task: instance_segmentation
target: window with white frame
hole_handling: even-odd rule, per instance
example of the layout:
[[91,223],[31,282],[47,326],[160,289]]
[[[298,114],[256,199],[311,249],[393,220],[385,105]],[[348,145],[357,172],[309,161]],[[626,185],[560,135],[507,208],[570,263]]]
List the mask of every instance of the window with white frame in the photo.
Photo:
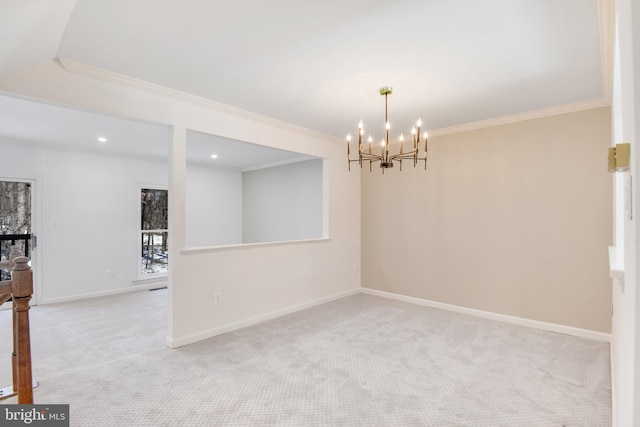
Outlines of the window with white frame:
[[159,187],[140,187],[140,234],[139,238],[140,246],[140,268],[139,273],[141,278],[146,278],[163,275],[166,275],[168,267],[168,189]]

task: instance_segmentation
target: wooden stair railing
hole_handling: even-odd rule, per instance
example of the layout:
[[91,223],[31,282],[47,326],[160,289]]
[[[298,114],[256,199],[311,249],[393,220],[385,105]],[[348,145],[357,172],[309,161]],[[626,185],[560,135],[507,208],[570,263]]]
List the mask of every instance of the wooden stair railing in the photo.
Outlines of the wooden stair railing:
[[33,292],[33,277],[31,269],[28,264],[29,258],[21,256],[12,251],[14,258],[10,258],[9,266],[12,266],[11,281],[0,281],[0,306],[12,298],[13,310],[13,343],[12,366],[13,385],[0,390],[0,400],[17,394],[19,404],[33,404],[33,385],[31,363],[30,334],[29,327],[29,305]]

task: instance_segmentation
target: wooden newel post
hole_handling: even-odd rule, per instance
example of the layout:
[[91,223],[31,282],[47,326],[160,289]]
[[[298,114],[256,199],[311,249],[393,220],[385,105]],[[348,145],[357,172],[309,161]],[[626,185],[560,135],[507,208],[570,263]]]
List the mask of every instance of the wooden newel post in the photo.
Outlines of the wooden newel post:
[[10,248],[10,252],[8,258],[11,264],[10,263],[10,268],[13,268],[14,264],[13,263],[14,259],[21,256],[25,256],[22,250],[20,245],[11,245]]
[[33,404],[31,356],[30,343],[29,318],[29,302],[33,293],[33,274],[28,264],[29,258],[22,256],[14,259],[15,266],[12,271],[12,288],[14,319],[14,354],[15,362],[13,363],[14,377],[14,389],[17,389],[19,404]]
[[[16,350],[18,346],[17,339],[15,332],[15,325],[17,324],[15,307],[15,303],[12,303],[12,324],[14,329],[13,334],[13,341],[12,364],[12,379],[13,393],[17,393],[17,386],[18,382],[17,373],[17,367]],[[11,245],[8,260],[6,266],[7,269],[12,270],[15,265],[14,260],[19,257],[24,256],[20,245]]]

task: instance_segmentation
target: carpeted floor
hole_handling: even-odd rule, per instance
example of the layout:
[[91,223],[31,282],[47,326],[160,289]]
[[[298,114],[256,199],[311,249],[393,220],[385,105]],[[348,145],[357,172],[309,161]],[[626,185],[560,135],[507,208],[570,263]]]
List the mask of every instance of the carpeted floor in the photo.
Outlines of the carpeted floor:
[[[116,357],[56,375],[34,365],[34,371],[43,373],[34,397],[38,403],[67,403],[71,405],[71,425],[84,426],[521,426],[586,426],[603,427],[611,425],[609,344],[553,333],[539,331],[360,294],[177,349],[155,348],[142,349],[128,357]],[[131,338],[122,337],[118,349],[132,344]]]

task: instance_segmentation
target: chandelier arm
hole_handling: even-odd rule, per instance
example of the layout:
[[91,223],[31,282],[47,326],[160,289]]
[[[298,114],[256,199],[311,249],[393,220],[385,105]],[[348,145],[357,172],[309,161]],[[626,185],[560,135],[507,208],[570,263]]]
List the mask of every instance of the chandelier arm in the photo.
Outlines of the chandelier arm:
[[389,159],[390,161],[399,160],[412,160],[416,159],[419,160],[423,160],[419,157],[418,157],[412,153],[405,153],[403,154],[398,154],[392,155]]
[[372,154],[366,153],[362,153],[361,156],[363,160],[378,161],[382,161],[384,160],[383,156]]
[[415,156],[411,153],[407,153],[403,154],[396,154],[392,156],[389,159],[390,164],[394,161],[398,161],[400,164],[400,170],[402,170],[402,160],[413,160],[414,162],[414,167],[416,166],[418,161],[424,161],[425,165],[425,171],[426,169],[427,161],[427,157],[422,158],[415,155]]

